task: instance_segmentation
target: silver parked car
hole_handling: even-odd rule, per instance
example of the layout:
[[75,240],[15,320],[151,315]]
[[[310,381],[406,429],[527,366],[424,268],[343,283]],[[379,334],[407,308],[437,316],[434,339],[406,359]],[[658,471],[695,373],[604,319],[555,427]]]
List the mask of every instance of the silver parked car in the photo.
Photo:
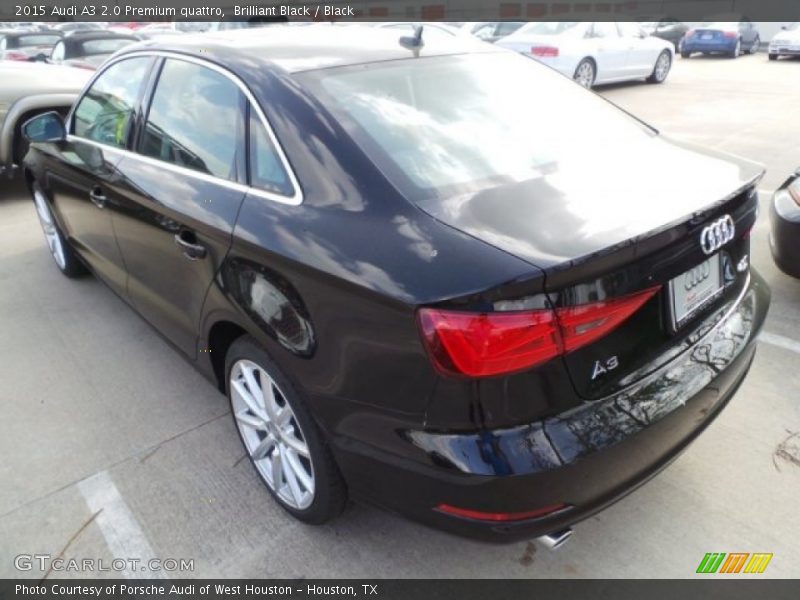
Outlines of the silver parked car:
[[0,79],[3,83],[0,87],[0,173],[11,170],[12,165],[19,164],[27,151],[27,143],[21,133],[21,125],[37,114],[55,110],[65,115],[93,72],[85,70],[39,63],[8,61],[0,61]]
[[585,87],[590,88],[594,85],[630,80],[643,79],[653,83],[662,83],[669,73],[674,57],[674,48],[672,42],[649,36],[637,23],[623,22],[533,22],[520,28],[514,33],[497,41],[496,45],[514,50],[534,58],[573,78]]

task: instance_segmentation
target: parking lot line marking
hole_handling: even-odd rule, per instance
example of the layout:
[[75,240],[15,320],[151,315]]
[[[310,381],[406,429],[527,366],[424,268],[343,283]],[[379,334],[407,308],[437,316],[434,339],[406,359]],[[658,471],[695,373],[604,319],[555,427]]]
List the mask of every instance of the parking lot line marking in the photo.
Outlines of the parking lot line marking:
[[759,337],[760,341],[800,354],[800,342],[791,339],[783,336],[766,332],[762,332]]
[[141,578],[156,579],[165,577],[162,572],[146,570],[134,571],[130,559],[138,559],[140,569],[156,556],[145,535],[107,471],[102,471],[78,483],[78,487],[92,514],[100,511],[95,520],[103,535],[114,559],[124,559],[126,568],[116,573],[126,578]]

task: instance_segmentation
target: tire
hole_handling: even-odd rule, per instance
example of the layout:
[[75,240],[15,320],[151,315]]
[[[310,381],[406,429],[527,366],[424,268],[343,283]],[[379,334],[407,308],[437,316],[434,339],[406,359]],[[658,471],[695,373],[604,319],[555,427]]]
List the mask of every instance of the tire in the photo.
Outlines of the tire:
[[768,56],[768,58],[770,61],[774,61],[778,59],[778,56],[779,55],[770,53]]
[[585,58],[580,61],[576,68],[573,78],[575,81],[587,89],[591,89],[596,78],[596,69],[595,64],[590,58]]
[[32,187],[33,201],[51,254],[58,269],[66,276],[70,278],[75,278],[86,274],[87,270],[65,238],[52,214],[49,201],[38,182],[33,182]]
[[[226,391],[230,402],[232,417],[249,459],[259,477],[278,504],[298,520],[311,524],[320,524],[330,521],[343,511],[347,500],[346,486],[328,446],[299,392],[252,337],[246,335],[234,341],[226,356]],[[271,390],[271,398],[262,394],[265,388]],[[277,478],[279,484],[271,483]]]
[[659,55],[654,66],[653,71],[646,81],[650,83],[660,84],[664,82],[671,68],[672,62],[672,55],[668,50],[664,50]]
[[756,38],[751,46],[749,50],[749,54],[756,54],[760,46],[760,37],[756,37]]
[[687,59],[690,58],[691,54],[690,52],[683,50],[681,50],[681,56],[683,59]]
[[740,55],[742,50],[741,39],[738,39],[734,48],[729,54],[730,59],[731,58],[736,58]]

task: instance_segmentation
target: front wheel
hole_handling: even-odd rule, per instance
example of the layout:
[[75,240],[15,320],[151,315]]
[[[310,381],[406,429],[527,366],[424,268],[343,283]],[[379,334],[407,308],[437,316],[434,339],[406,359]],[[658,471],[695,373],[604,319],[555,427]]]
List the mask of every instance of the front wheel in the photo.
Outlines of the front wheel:
[[243,336],[233,343],[226,357],[227,391],[235,424],[248,456],[262,482],[281,506],[296,518],[309,524],[321,524],[335,518],[344,508],[347,497],[345,485],[331,452],[299,393],[255,340],[249,336]]
[[654,66],[653,71],[647,79],[647,83],[657,83],[659,84],[664,82],[670,70],[672,61],[671,55],[668,50],[664,50],[658,57]]
[[581,61],[576,68],[573,79],[582,86],[588,89],[591,89],[594,83],[596,76],[595,64],[592,60],[587,58]]
[[66,276],[72,278],[85,274],[86,270],[60,230],[51,210],[49,201],[38,183],[34,182],[32,186],[32,194],[38,217],[50,252],[59,270]]
[[774,61],[778,59],[778,54],[774,54],[770,53],[768,56],[768,58],[770,61]]

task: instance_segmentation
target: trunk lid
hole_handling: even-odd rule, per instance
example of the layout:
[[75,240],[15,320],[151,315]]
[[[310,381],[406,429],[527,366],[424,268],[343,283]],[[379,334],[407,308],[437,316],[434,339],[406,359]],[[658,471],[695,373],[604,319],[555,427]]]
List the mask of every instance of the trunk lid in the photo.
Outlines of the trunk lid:
[[[699,326],[739,293],[750,269],[737,270],[749,256],[749,231],[756,219],[757,197],[754,186],[764,171],[759,165],[727,155],[699,149],[657,136],[647,139],[646,147],[628,146],[616,151],[610,162],[589,151],[578,150],[568,161],[553,165],[540,178],[485,190],[471,196],[423,201],[420,206],[437,219],[533,264],[545,273],[545,290],[554,307],[578,306],[627,296],[659,285],[661,290],[616,329],[594,343],[566,354],[563,360],[578,395],[590,399],[602,397],[645,376],[673,357]],[[673,323],[675,310],[669,282],[697,266],[702,270],[712,255],[719,272],[720,291],[677,326]],[[735,227],[733,238],[708,255],[699,242],[704,228],[729,216]]]

